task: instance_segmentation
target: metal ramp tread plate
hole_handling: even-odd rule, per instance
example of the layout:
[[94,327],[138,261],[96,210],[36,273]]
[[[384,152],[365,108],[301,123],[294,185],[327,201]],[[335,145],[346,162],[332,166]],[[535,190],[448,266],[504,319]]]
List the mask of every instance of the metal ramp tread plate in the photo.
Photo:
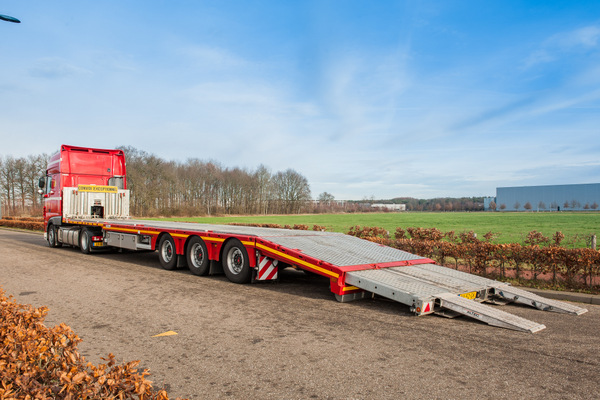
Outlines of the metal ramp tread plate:
[[405,267],[403,267],[363,270],[348,272],[346,274],[346,284],[355,286],[362,289],[379,295],[402,303],[411,307],[417,300],[431,300],[444,290],[438,286],[434,285],[404,274],[398,273],[397,269],[401,269]]
[[511,301],[532,306],[541,310],[558,312],[576,315],[580,315],[588,311],[587,309],[565,302],[557,300],[549,299],[516,287],[501,283],[498,283],[493,286],[497,295]]
[[397,249],[381,245],[341,233],[316,231],[256,227],[229,225],[220,225],[196,223],[186,223],[173,221],[135,220],[116,221],[118,220],[97,219],[84,221],[108,224],[114,227],[125,226],[139,226],[148,229],[156,228],[227,234],[235,234],[252,236],[264,239],[289,249],[299,251],[303,254],[329,263],[336,266],[346,266],[385,263],[416,260],[425,258]]
[[[460,290],[453,293],[448,288],[461,282],[454,277],[450,280],[451,284],[438,277],[437,283],[430,282],[401,272],[407,268],[412,269],[420,267],[394,267],[390,268],[354,271],[346,273],[346,283],[410,306],[419,301],[427,301],[431,299],[438,299],[441,307],[495,326],[520,331],[533,333],[545,329],[544,325],[513,315],[493,307],[468,299],[459,296]],[[464,288],[475,288],[472,282],[465,282]],[[483,285],[478,287],[481,291],[487,286]]]
[[423,257],[390,247],[380,245],[366,240],[343,234],[315,235],[296,235],[291,234],[278,236],[269,236],[267,233],[260,236],[275,244],[290,249],[296,249],[301,251],[305,255],[318,259],[336,266],[350,266],[408,261],[426,259]]
[[[410,276],[421,281],[435,285],[439,289],[445,289],[448,291],[459,294],[478,291],[490,287],[489,283],[495,282],[490,280],[486,280],[479,282],[475,282],[471,280],[467,279],[460,275],[450,275],[441,273],[439,269],[426,268],[434,264],[422,264],[424,265],[389,268],[396,273]],[[437,266],[440,268],[447,269],[449,268]]]
[[545,325],[537,323],[484,304],[464,298],[452,293],[444,293],[437,296],[440,301],[440,306],[481,321],[494,326],[520,331],[534,333],[546,328]]
[[449,277],[455,278],[470,282],[478,285],[490,287],[501,282],[494,280],[477,275],[472,274],[465,272],[442,266],[433,264],[426,264],[418,266],[419,268]]
[[196,223],[192,223],[177,221],[138,220],[132,219],[121,220],[109,219],[89,219],[82,221],[92,223],[101,223],[114,226],[136,226],[143,227],[147,229],[167,229],[191,231],[202,232],[208,232],[228,234],[235,234],[253,236],[284,236],[288,235],[299,236],[317,236],[344,235],[341,233],[336,233],[315,231],[257,227],[236,225],[227,225]]
[[[559,312],[576,315],[581,315],[589,310],[562,301],[549,299],[499,281],[493,280],[464,272],[441,266],[432,264],[424,264],[417,266],[408,268],[427,271],[450,278],[454,278],[489,287],[494,288],[496,295],[508,300],[534,307],[541,310]],[[416,272],[424,277],[428,275],[423,272]],[[405,269],[406,273],[411,270]],[[444,282],[443,278],[440,282]]]

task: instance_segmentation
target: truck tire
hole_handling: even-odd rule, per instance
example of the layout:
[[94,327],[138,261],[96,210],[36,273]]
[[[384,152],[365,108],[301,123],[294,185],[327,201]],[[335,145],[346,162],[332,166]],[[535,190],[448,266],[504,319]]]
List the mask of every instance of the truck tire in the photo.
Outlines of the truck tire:
[[161,238],[159,242],[158,251],[159,257],[159,261],[162,267],[167,270],[172,270],[176,269],[177,263],[177,257],[175,245],[174,240],[169,234],[164,234]]
[[224,273],[231,282],[238,283],[246,283],[250,281],[252,273],[252,270],[249,263],[249,258],[246,249],[238,239],[231,239],[226,244],[223,250],[223,255],[222,262]]
[[62,247],[62,243],[58,242],[57,232],[57,228],[55,225],[51,224],[48,227],[47,238],[47,242],[48,240],[49,247],[54,248]]
[[90,254],[91,252],[91,242],[92,244],[91,236],[91,232],[85,227],[81,229],[79,236],[79,246],[82,253],[86,254]]
[[188,268],[195,275],[202,276],[208,274],[210,265],[207,248],[205,243],[201,238],[197,236],[193,236],[189,241],[187,247],[186,255]]

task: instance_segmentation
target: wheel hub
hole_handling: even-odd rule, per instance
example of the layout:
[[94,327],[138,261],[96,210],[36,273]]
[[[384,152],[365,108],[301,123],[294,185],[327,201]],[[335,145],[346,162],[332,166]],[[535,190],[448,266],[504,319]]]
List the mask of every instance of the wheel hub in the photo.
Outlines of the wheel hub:
[[242,271],[244,265],[243,264],[243,257],[242,253],[239,249],[235,248],[230,251],[229,258],[229,263],[230,268],[233,273],[238,274]]
[[204,257],[204,253],[201,245],[199,244],[194,244],[193,250],[192,255],[193,253],[193,263],[194,263],[196,267],[198,267],[202,264]]
[[172,259],[173,255],[173,250],[172,246],[170,242],[166,241],[164,246],[163,247],[163,256],[164,260],[168,262]]

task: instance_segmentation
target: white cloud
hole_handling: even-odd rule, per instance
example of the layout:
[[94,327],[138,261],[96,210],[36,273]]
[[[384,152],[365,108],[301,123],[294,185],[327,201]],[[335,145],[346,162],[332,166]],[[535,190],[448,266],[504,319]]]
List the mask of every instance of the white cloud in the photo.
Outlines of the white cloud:
[[74,65],[60,58],[44,58],[37,60],[35,65],[28,69],[31,76],[49,79],[57,79],[75,75],[83,75],[81,74],[89,75],[92,73],[90,70]]
[[586,48],[596,48],[600,39],[600,26],[593,25],[571,31],[557,34],[548,39],[546,46],[550,47],[555,46],[564,49],[568,49],[581,47]]
[[525,59],[524,64],[525,69],[541,64],[549,63],[561,59],[565,53],[571,53],[584,50],[597,49],[600,43],[600,26],[596,25],[592,25],[581,28],[565,32],[561,32],[553,35],[548,38],[542,43]]

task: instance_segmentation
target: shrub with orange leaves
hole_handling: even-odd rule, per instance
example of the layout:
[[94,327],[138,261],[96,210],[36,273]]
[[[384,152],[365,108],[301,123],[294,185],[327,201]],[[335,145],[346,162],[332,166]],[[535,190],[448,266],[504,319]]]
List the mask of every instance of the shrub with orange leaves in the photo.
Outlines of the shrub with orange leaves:
[[28,217],[24,218],[16,217],[5,217],[2,219],[0,219],[0,226],[10,227],[30,230],[39,231],[43,231],[44,227],[42,218],[32,218]]
[[492,243],[496,233],[490,232],[486,233],[483,240],[478,239],[474,231],[467,231],[457,234],[453,231],[444,233],[434,228],[397,228],[394,235],[395,240],[389,238],[389,234],[383,228],[354,226],[349,229],[348,234],[435,260],[443,266],[448,258],[454,259],[454,266],[458,269],[460,263],[467,266],[470,272],[486,275],[490,273],[497,276],[506,277],[506,268],[513,268],[517,279],[524,279],[523,269],[530,270],[533,282],[542,274],[551,273],[552,283],[558,284],[558,277],[562,277],[562,284],[568,288],[575,289],[584,286],[596,292],[600,289],[597,282],[600,275],[600,252],[592,249],[571,249],[559,246],[565,235],[556,231],[551,240],[536,231],[529,232],[524,243],[498,244]]
[[137,367],[139,360],[118,365],[112,353],[104,360],[108,362],[97,366],[86,362],[76,348],[81,339],[65,323],[48,329],[43,323],[48,311],[46,307],[35,308],[30,305],[18,305],[11,296],[7,297],[0,288],[0,399],[111,399],[168,400],[168,394],[163,390],[153,390],[152,382],[146,379],[149,374],[148,369],[138,373]]
[[375,238],[377,237],[387,239],[389,238],[389,232],[383,228],[377,227],[367,227],[369,226],[362,227],[358,225],[350,228],[347,234],[353,236],[366,239]]

